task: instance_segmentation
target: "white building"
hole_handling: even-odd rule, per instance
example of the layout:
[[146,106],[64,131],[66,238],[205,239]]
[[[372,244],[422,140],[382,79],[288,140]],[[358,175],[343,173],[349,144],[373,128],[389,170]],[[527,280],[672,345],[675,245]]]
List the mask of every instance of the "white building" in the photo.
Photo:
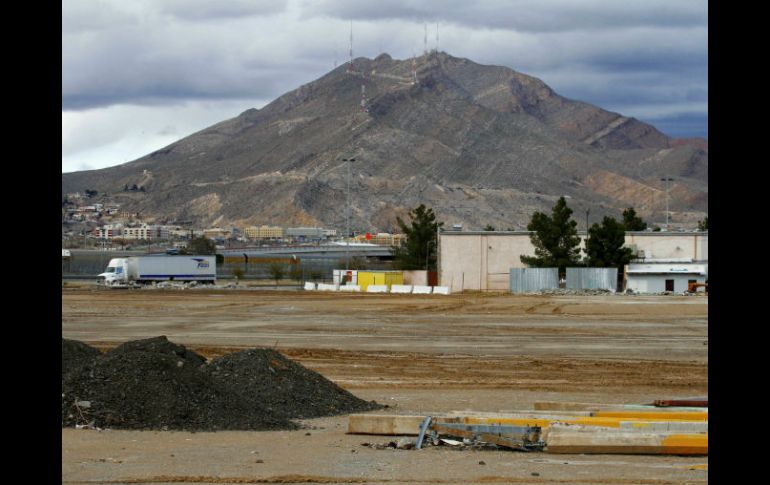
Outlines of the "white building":
[[[626,266],[626,289],[639,293],[660,293],[667,291],[680,293],[687,291],[689,283],[705,283],[708,278],[708,263],[703,263],[668,261],[660,261],[658,262],[632,263]],[[697,291],[705,291],[701,286]]]
[[[438,244],[438,270],[439,286],[449,286],[453,292],[466,290],[485,291],[504,291],[509,289],[510,269],[527,267],[519,258],[523,255],[534,256],[534,247],[530,241],[530,231],[450,231],[446,230],[439,233]],[[671,261],[708,262],[708,232],[626,232],[625,245],[640,254],[640,262]],[[581,250],[584,246],[586,233],[583,231],[578,234],[581,238]]]

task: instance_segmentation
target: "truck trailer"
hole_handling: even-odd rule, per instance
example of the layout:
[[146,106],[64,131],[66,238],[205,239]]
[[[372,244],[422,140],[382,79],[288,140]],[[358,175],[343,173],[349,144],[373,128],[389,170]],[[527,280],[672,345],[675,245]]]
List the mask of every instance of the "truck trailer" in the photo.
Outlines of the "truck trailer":
[[104,278],[104,283],[110,286],[121,285],[144,284],[161,281],[194,281],[204,283],[214,283],[216,279],[216,263],[215,256],[177,255],[152,255],[110,259],[106,270],[97,276]]

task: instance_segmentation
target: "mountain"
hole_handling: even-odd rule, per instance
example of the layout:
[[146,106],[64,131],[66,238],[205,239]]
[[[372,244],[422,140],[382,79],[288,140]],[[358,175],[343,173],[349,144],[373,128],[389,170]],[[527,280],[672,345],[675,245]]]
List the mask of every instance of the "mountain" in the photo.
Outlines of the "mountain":
[[[628,205],[652,222],[664,220],[665,196],[662,177],[674,177],[668,196],[674,220],[695,222],[708,212],[708,152],[706,140],[673,140],[650,125],[591,105],[562,97],[538,79],[504,67],[483,65],[435,51],[414,60],[395,60],[385,53],[373,59],[356,58],[350,70],[346,64],[274,100],[262,109],[250,109],[134,161],[106,169],[61,174],[63,194],[88,189],[106,192],[124,207],[160,221],[191,220],[200,225],[248,224],[313,225],[344,229],[349,167],[352,228],[357,231],[395,229],[395,218],[422,203],[434,209],[441,220],[478,229],[490,224],[498,228],[524,228],[535,210],[549,210],[558,196],[565,195],[582,227],[584,210],[590,209],[594,222],[604,215],[617,216]],[[145,192],[123,192],[124,185],[144,186]],[[365,94],[365,109],[361,108],[362,90]]]

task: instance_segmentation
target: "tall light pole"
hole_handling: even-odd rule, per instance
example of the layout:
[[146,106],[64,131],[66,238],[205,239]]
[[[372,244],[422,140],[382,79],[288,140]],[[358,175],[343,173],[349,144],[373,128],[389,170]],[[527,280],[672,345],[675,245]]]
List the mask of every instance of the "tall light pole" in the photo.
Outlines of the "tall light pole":
[[674,180],[675,179],[668,177],[664,177],[666,178],[662,178],[659,180],[666,182],[665,188],[666,200],[666,220],[665,224],[667,230],[668,229],[669,221],[669,182]]
[[585,213],[586,217],[586,230],[588,234],[589,224],[589,219],[590,209],[586,209]]
[[352,162],[356,162],[356,158],[343,158],[342,161],[347,162],[348,166],[347,175],[347,192],[346,215],[346,224],[347,228],[346,237],[346,270],[349,270],[350,257],[349,246],[349,241],[351,233],[350,222],[351,215],[350,188],[351,168]]

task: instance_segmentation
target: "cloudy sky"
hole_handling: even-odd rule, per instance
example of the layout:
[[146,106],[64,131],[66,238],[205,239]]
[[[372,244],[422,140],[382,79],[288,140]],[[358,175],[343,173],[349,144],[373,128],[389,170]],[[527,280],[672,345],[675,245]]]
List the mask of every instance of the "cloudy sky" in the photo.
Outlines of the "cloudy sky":
[[102,168],[131,161],[197,131],[254,107],[260,108],[282,94],[323,75],[348,58],[351,19],[354,33],[354,56],[373,58],[383,51],[400,60],[422,53],[427,22],[429,49],[435,48],[437,27],[439,50],[483,64],[503,65],[541,79],[560,94],[649,122],[671,137],[708,136],[708,6],[706,0],[282,0],[62,0],[62,172]]

